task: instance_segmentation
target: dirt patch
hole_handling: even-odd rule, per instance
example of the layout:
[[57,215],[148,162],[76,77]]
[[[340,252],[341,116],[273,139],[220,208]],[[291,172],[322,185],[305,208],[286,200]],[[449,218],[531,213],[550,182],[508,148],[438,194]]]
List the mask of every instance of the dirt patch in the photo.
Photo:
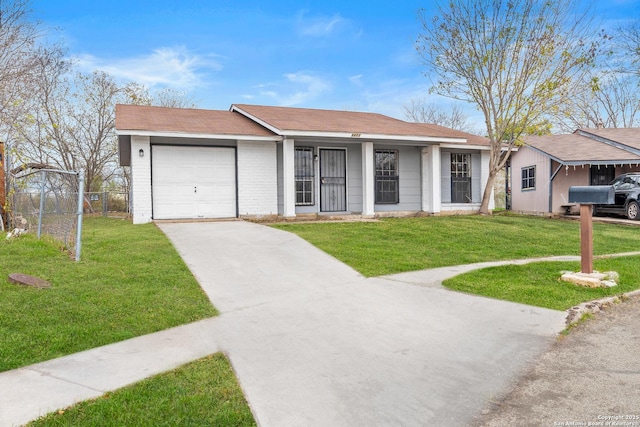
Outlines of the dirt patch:
[[541,356],[507,396],[494,402],[478,417],[473,425],[487,427],[514,426],[640,426],[640,297],[634,296],[616,304],[612,304],[586,321],[575,326],[567,336],[560,337],[548,352]]

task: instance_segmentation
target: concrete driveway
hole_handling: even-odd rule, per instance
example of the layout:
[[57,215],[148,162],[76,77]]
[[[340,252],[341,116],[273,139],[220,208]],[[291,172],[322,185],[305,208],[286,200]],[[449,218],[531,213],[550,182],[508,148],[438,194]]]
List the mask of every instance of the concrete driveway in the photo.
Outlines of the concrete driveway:
[[564,328],[565,313],[452,292],[441,287],[440,280],[474,267],[456,267],[374,278],[367,278],[292,234],[248,222],[233,221],[205,223],[163,223],[158,225],[168,235],[212,302],[223,313],[190,339],[214,342],[229,357],[258,423],[263,426],[437,426],[468,425],[495,398],[506,392],[533,359],[549,348],[558,332]]

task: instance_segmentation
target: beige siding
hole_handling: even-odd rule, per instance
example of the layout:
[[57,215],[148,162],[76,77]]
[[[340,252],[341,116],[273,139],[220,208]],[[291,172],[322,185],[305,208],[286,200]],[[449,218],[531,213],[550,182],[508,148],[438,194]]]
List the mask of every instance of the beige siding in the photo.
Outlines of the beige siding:
[[[569,204],[568,199],[568,191],[571,186],[587,186],[590,182],[590,169],[588,165],[583,166],[576,166],[562,167],[554,179],[553,184],[553,193],[552,212],[557,213],[564,213],[565,209],[561,206]],[[553,162],[552,166],[555,171],[559,163]]]
[[[549,212],[549,195],[550,159],[536,151],[526,146],[520,147],[518,151],[512,154],[512,210],[522,212]],[[535,165],[536,171],[536,181],[534,189],[522,190],[522,169],[527,168]]]
[[[526,212],[549,213],[549,180],[551,176],[558,168],[559,164],[548,157],[528,147],[522,147],[512,157],[512,209],[517,212]],[[570,186],[583,186],[590,185],[590,165],[582,166],[562,166],[553,181],[552,196],[552,213],[564,213],[566,209],[561,206],[570,204],[568,200],[568,194]],[[531,190],[522,190],[521,169],[536,165],[536,188]],[[634,165],[630,166],[617,166],[615,176],[627,172],[639,170],[640,168]]]

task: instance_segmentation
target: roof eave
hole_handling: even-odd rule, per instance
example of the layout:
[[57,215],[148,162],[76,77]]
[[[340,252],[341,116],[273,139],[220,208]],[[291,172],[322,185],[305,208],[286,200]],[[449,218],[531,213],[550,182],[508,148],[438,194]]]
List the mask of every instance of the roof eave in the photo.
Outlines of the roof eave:
[[444,143],[439,145],[441,148],[452,149],[474,149],[482,151],[490,151],[491,147],[489,146],[470,143],[457,144],[449,143]]
[[282,140],[282,137],[277,135],[269,136],[264,136],[240,134],[222,134],[200,133],[180,132],[160,131],[116,129],[116,134],[119,135],[140,136],[159,137],[189,138],[210,139],[242,140],[261,141],[273,141],[277,142]]
[[282,130],[272,125],[256,116],[249,113],[239,108],[233,103],[230,108],[230,112],[236,112],[249,119],[271,131],[277,134],[282,134]]
[[583,160],[561,161],[557,162],[565,166],[582,166],[587,165],[594,166],[617,165],[640,165],[640,159],[633,160]]
[[369,133],[347,132],[330,132],[312,131],[286,130],[279,133],[284,137],[295,139],[297,137],[311,137],[324,138],[358,140],[382,140],[407,141],[433,143],[459,143],[466,144],[466,139],[462,138],[442,137],[411,135],[403,135],[381,134]]
[[532,145],[526,144],[526,146],[541,154],[562,165],[567,166],[599,165],[634,164],[640,164],[640,157],[636,159],[622,159],[613,160],[615,159],[599,160],[590,159],[576,160],[568,160],[562,159]]

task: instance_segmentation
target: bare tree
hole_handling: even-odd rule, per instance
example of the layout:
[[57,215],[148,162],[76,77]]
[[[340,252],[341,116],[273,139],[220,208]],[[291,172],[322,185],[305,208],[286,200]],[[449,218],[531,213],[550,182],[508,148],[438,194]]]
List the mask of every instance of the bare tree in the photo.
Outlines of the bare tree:
[[149,88],[138,83],[132,82],[127,85],[124,89],[125,97],[123,101],[130,104],[176,108],[196,108],[196,103],[193,98],[186,91],[180,91],[170,88],[163,88],[152,93]]
[[622,66],[623,70],[640,76],[640,22],[636,20],[633,24],[618,29],[614,42],[614,48],[621,51],[624,58],[626,58],[626,64]]
[[21,127],[20,150],[26,159],[53,165],[64,170],[75,170],[84,169],[88,191],[100,191],[104,181],[109,179],[116,169],[117,139],[115,133],[115,105],[123,94],[123,87],[117,85],[109,75],[103,72],[95,72],[89,75],[78,73],[70,77],[64,73],[69,69],[62,63],[40,63],[40,86],[33,98],[33,110],[28,121]]
[[477,133],[473,128],[473,126],[468,122],[468,118],[456,104],[446,109],[438,107],[435,103],[428,103],[423,99],[415,99],[411,98],[410,105],[401,107],[406,120],[418,123],[430,123],[470,133]]
[[31,19],[30,2],[26,0],[0,0],[0,137],[6,144],[6,166],[12,168],[14,157],[19,152],[16,148],[14,138],[22,132],[21,128],[27,121],[32,120],[31,113],[33,106],[33,96],[39,81],[39,74],[38,70],[41,63],[51,61],[57,61],[63,57],[63,49],[56,45],[46,45],[44,38],[47,34],[46,28]]
[[556,125],[562,132],[572,132],[579,128],[594,128],[598,127],[615,128],[624,128],[637,126],[640,122],[640,94],[638,90],[639,81],[636,76],[621,72],[611,72],[601,73],[600,77],[591,77],[582,91],[576,91],[573,96],[562,105],[560,105],[554,115]]
[[180,91],[170,88],[163,88],[162,90],[158,91],[152,101],[152,105],[175,108],[196,108],[196,103],[193,98],[186,91]]
[[611,37],[606,38],[607,45],[606,54],[598,58],[598,65],[583,77],[575,92],[552,112],[555,124],[564,132],[571,132],[578,128],[602,127],[613,128],[634,127],[640,124],[640,93],[638,89],[640,85],[640,23],[636,22],[632,25],[618,28]]
[[592,64],[598,49],[598,40],[594,35],[589,21],[573,12],[574,1],[562,0],[538,2],[527,0],[448,0],[435,6],[435,18],[428,20],[424,11],[420,13],[423,29],[416,43],[416,48],[436,80],[432,91],[441,95],[474,103],[483,114],[491,147],[488,177],[479,213],[489,214],[488,206],[496,175],[508,161],[510,150],[519,143],[523,133],[539,122],[546,112],[570,94],[574,83]]
[[41,53],[37,45],[38,40],[42,37],[43,33],[38,24],[29,20],[29,2],[25,0],[1,0],[0,5],[0,117],[5,115],[7,110],[11,108],[16,101],[24,98],[24,89],[32,79],[32,70]]

